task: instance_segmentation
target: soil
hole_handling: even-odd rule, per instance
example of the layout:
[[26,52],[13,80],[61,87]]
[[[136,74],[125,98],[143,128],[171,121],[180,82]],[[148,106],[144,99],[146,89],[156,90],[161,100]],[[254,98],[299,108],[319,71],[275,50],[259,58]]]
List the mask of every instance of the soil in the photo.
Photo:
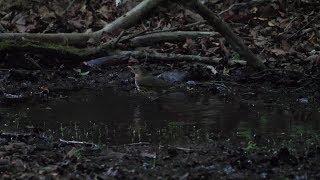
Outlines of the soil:
[[88,179],[110,179],[141,179],[211,179],[215,178],[224,179],[245,179],[249,178],[258,179],[273,179],[278,178],[301,179],[317,179],[319,176],[319,152],[318,139],[312,136],[308,137],[288,137],[281,139],[277,139],[278,143],[273,143],[267,137],[253,139],[252,141],[239,141],[239,139],[220,140],[219,138],[211,139],[210,143],[203,144],[173,145],[154,145],[147,143],[138,143],[116,146],[101,146],[90,144],[78,144],[75,142],[69,143],[51,139],[43,133],[33,132],[33,133],[21,135],[11,134],[1,134],[1,147],[0,149],[1,157],[0,163],[2,179],[37,179],[48,178],[59,179],[63,178]]
[[[60,179],[64,178],[85,179],[216,179],[274,179],[278,178],[301,179],[317,179],[320,175],[319,155],[320,151],[318,134],[290,135],[277,135],[273,137],[253,135],[250,139],[242,139],[238,137],[211,137],[210,142],[197,144],[157,144],[140,142],[135,144],[115,145],[93,144],[81,142],[65,142],[54,138],[50,131],[34,128],[17,132],[0,132],[0,172],[2,179],[42,179],[47,178]],[[272,11],[282,15],[282,24],[265,9],[258,8],[258,14],[251,14],[250,10],[225,14],[223,18],[229,23],[236,22],[248,24],[248,26],[237,28],[237,23],[232,26],[237,33],[244,37],[252,37],[251,47],[256,54],[263,52],[261,56],[268,57],[265,63],[270,69],[258,72],[248,67],[238,65],[228,66],[222,64],[215,67],[218,73],[213,73],[211,68],[202,64],[173,63],[148,64],[148,69],[155,72],[178,70],[188,74],[187,79],[174,85],[189,93],[208,93],[234,100],[241,101],[244,105],[278,106],[284,109],[318,109],[320,100],[318,65],[318,59],[307,61],[311,52],[319,56],[319,48],[315,35],[309,37],[307,33],[299,34],[300,30],[294,27],[303,27],[304,21],[297,21],[293,27],[288,25],[292,14],[310,11],[310,6],[283,14],[282,6],[271,6]],[[132,73],[128,70],[127,65],[105,66],[94,69],[86,67],[82,64],[66,66],[43,59],[39,61],[42,71],[27,67],[30,63],[14,62],[15,56],[0,54],[2,58],[0,73],[1,90],[0,101],[2,107],[12,107],[18,104],[54,101],[82,89],[90,89],[95,90],[107,87],[115,88],[120,93],[137,94]],[[51,10],[44,6],[41,12],[49,17],[37,18],[36,13],[27,9],[20,9],[18,4],[1,8],[1,25],[11,32],[82,32],[89,28],[100,29],[103,21],[110,21],[126,10],[111,8],[108,15],[101,17],[101,21],[97,20],[79,28],[77,21],[84,22],[81,18],[87,18],[88,12],[83,12],[79,18],[77,8],[83,7],[79,1],[69,13],[70,21],[60,21],[50,17],[56,15],[43,13]],[[236,53],[221,45],[212,48],[203,46],[217,44],[215,39],[211,39],[201,45],[200,39],[193,43],[187,42],[176,45],[169,44],[155,45],[154,49],[168,48],[167,52],[185,53],[192,49],[191,53],[211,56],[236,57]],[[169,20],[173,27],[188,23],[186,16],[161,13],[154,18],[146,20],[150,27],[157,27],[162,19]],[[15,9],[19,9],[33,19],[25,22],[41,21],[23,28],[15,23],[11,24],[4,17],[6,13],[18,14]],[[275,36],[281,28],[289,28],[292,33],[282,34],[284,36]],[[228,6],[222,3],[213,3],[208,6],[217,9]],[[271,26],[262,30],[263,37],[256,34],[261,29],[261,24]],[[270,18],[266,23],[263,18],[254,19],[256,16]],[[99,9],[101,3],[97,2],[93,7]],[[112,0],[103,5],[112,7]],[[257,40],[265,38],[268,45]],[[292,41],[284,42],[287,36]],[[139,25],[133,29],[142,30]],[[292,49],[286,46],[292,43]],[[204,27],[212,31],[212,27]],[[255,28],[254,32],[247,30]],[[317,15],[310,13],[312,17]]]

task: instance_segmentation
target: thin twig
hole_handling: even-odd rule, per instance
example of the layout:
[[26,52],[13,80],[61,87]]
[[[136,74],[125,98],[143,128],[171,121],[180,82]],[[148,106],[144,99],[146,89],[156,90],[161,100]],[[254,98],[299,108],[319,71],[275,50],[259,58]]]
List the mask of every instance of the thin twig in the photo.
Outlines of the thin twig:
[[309,25],[315,20],[319,18],[319,15],[318,15],[315,17],[301,28],[298,30],[288,38],[285,40],[289,40],[295,36],[301,31]]
[[77,141],[69,141],[61,139],[58,140],[62,143],[69,144],[75,144],[84,145],[97,146],[96,144],[87,142]]
[[220,16],[226,12],[229,11],[236,6],[243,6],[247,4],[248,3],[236,3],[234,4],[230,5],[232,6],[228,6],[230,7],[222,11],[218,14]]
[[122,38],[124,34],[124,30],[122,31],[121,32],[119,35],[115,40],[112,46],[115,47],[116,47],[116,46],[120,40],[121,38],[121,36]]
[[189,24],[186,25],[182,27],[178,27],[169,29],[157,30],[152,31],[145,33],[148,34],[163,32],[167,32],[176,31],[180,29],[183,29],[191,27],[198,25],[204,24],[206,21],[197,21],[197,22]]
[[69,3],[69,4],[63,13],[63,16],[67,15],[66,14],[74,3],[75,1],[76,0],[71,0],[73,1]]
[[298,17],[296,17],[292,19],[288,24],[283,31],[284,32],[288,31],[287,30],[291,25],[297,18]]

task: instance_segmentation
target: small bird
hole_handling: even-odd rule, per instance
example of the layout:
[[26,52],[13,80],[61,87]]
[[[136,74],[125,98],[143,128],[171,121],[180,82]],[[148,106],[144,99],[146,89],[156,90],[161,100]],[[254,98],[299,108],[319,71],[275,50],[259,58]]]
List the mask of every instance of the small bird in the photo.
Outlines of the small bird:
[[163,80],[158,78],[159,77],[154,76],[148,72],[142,67],[138,65],[133,65],[135,66],[128,66],[135,75],[135,84],[138,91],[152,91],[159,92],[165,90],[170,87],[170,84],[167,82]]

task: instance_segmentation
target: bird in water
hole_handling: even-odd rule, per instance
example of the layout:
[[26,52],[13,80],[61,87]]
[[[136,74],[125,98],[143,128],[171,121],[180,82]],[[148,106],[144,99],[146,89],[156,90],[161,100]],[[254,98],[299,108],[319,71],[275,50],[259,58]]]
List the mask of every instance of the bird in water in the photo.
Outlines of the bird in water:
[[128,66],[128,67],[135,75],[134,80],[135,78],[135,85],[138,91],[142,92],[149,91],[154,91],[158,93],[165,90],[170,87],[170,84],[167,82],[163,80],[158,78],[159,77],[154,76],[145,69],[142,67],[138,65],[133,65],[135,66]]

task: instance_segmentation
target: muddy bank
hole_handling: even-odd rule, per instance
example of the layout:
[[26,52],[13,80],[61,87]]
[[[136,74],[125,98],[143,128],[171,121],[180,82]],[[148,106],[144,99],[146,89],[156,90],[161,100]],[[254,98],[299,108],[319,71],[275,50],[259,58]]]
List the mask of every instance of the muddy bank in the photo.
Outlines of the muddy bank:
[[[178,89],[173,91],[183,91],[192,94],[209,94],[221,96],[231,100],[242,101],[250,106],[255,104],[264,105],[278,105],[288,109],[305,108],[305,107],[313,109],[318,107],[320,94],[317,86],[318,80],[317,78],[282,70],[273,70],[254,73],[248,68],[243,68],[235,67],[235,69],[229,71],[229,75],[214,74],[207,66],[199,65],[179,65],[171,68],[165,65],[149,65],[148,70],[152,71],[159,75],[164,72],[172,72],[177,70],[186,74],[186,78],[181,81],[173,83],[172,86]],[[72,70],[69,69],[40,71],[32,70],[18,70],[10,69],[1,71],[1,94],[0,103],[8,105],[18,103],[45,101],[68,97],[69,93],[75,92],[84,89],[102,89],[108,87],[115,89],[119,93],[138,95],[145,96],[136,90],[134,83],[134,76],[129,70],[125,64],[121,66],[105,67],[98,69],[93,69],[81,70],[76,68]]]

